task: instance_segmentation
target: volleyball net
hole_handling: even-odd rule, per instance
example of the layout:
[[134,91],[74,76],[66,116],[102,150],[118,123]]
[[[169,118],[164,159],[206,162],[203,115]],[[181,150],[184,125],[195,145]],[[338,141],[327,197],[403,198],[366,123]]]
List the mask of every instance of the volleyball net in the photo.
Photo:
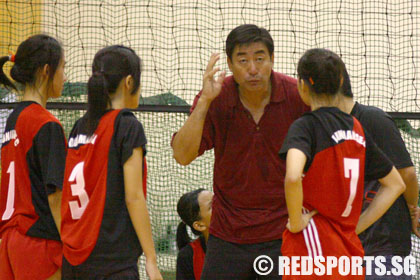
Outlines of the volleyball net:
[[[158,255],[159,265],[166,275],[165,280],[174,276],[176,258],[175,233],[179,219],[176,213],[176,203],[183,193],[201,187],[212,189],[213,153],[208,152],[186,167],[178,165],[172,157],[170,142],[172,134],[180,128],[186,119],[188,109],[201,86],[203,73],[211,53],[218,52],[222,54],[218,66],[228,71],[224,49],[226,36],[236,26],[246,23],[252,23],[269,30],[275,42],[274,70],[296,77],[296,65],[299,58],[307,49],[315,47],[328,48],[340,55],[345,62],[351,78],[355,99],[361,103],[379,107],[396,117],[405,142],[420,176],[420,108],[419,104],[420,82],[418,70],[420,66],[420,1],[337,0],[311,1],[277,1],[261,0],[257,1],[183,0],[172,1],[166,0],[143,1],[133,0],[97,0],[75,1],[58,0],[4,1],[0,2],[0,55],[15,51],[20,42],[32,34],[43,32],[58,38],[65,48],[67,82],[62,97],[48,106],[60,120],[68,134],[74,123],[84,112],[86,97],[86,83],[91,73],[91,64],[95,53],[102,47],[113,44],[121,44],[132,47],[144,61],[141,85],[142,98],[140,108],[136,115],[144,125],[148,141],[148,203]],[[4,127],[5,120],[17,97],[1,89],[0,94],[0,126]],[[420,267],[420,240],[413,237],[413,253]],[[145,280],[143,265],[140,273]]]

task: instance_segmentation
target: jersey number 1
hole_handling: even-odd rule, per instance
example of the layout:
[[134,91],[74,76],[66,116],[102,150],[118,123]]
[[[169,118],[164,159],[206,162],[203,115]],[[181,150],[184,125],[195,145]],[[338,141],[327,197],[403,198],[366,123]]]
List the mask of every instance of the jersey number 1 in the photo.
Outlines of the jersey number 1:
[[2,220],[6,220],[10,219],[15,209],[14,210],[15,190],[15,162],[11,160],[9,167],[7,171],[10,175],[9,177],[8,192],[7,197],[6,208],[3,214],[2,219]]
[[80,207],[78,201],[69,201],[70,211],[73,219],[76,220],[81,218],[89,202],[89,197],[85,190],[85,183],[83,171],[84,162],[79,162],[73,169],[69,178],[69,182],[75,181],[75,184],[71,184],[71,191],[73,196],[78,196],[80,203]]
[[350,178],[350,193],[348,201],[345,209],[341,216],[343,217],[347,217],[349,216],[352,209],[352,204],[354,200],[356,195],[357,187],[359,176],[359,159],[349,158],[344,158],[344,174],[345,178]]

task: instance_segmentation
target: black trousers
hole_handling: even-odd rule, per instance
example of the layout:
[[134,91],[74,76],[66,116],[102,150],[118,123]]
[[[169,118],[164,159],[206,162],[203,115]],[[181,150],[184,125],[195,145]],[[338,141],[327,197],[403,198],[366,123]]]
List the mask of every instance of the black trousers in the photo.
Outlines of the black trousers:
[[[98,273],[99,269],[96,269],[93,267],[84,266],[83,264],[79,266],[72,266],[63,256],[62,273],[62,280],[124,280],[139,280],[139,273],[137,263],[123,269],[117,269],[114,271],[107,273]],[[103,266],[112,266],[112,264],[108,264],[104,263]]]
[[[278,261],[281,251],[282,239],[267,242],[252,244],[238,244],[225,241],[210,234],[207,246],[205,262],[201,278],[203,280],[228,280],[274,279],[282,279],[278,272]],[[267,255],[273,262],[273,268],[270,274],[266,275],[259,275],[254,269],[254,260],[261,255]]]

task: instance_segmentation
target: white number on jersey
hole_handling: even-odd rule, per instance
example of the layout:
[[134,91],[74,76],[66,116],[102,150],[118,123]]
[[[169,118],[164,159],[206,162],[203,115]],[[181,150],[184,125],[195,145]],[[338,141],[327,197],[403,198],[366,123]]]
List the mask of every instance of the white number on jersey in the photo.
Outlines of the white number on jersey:
[[350,195],[345,209],[343,213],[342,212],[342,217],[347,217],[349,216],[352,209],[352,204],[356,195],[357,187],[359,176],[359,159],[349,158],[344,158],[344,172],[345,178],[350,178]]
[[15,188],[15,165],[14,161],[11,161],[9,167],[7,171],[10,175],[9,177],[8,192],[6,206],[6,208],[3,214],[2,219],[3,220],[9,220],[14,212]]
[[89,202],[89,198],[85,190],[85,183],[83,171],[84,162],[79,162],[73,169],[69,178],[69,182],[75,181],[75,184],[71,184],[71,191],[73,196],[78,196],[80,203],[80,207],[78,201],[69,201],[70,211],[73,219],[76,220],[81,218]]

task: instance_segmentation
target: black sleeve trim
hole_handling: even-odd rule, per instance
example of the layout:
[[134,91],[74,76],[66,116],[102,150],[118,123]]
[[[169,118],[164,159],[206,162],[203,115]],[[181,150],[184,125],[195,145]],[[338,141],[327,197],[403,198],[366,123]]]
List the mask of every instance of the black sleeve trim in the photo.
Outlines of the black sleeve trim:
[[61,125],[55,122],[48,122],[39,130],[33,141],[33,145],[35,149],[35,157],[38,162],[43,180],[43,183],[46,189],[47,195],[54,193],[58,187],[61,191],[63,182],[65,165],[66,151],[66,142],[64,132]]
[[120,152],[121,159],[121,163],[124,164],[132,155],[133,149],[141,147],[143,150],[143,156],[145,156],[147,152],[146,147],[147,141],[143,127],[141,123],[137,119],[134,114],[128,111],[124,110],[119,114],[117,121],[116,122],[115,132],[117,147]]

